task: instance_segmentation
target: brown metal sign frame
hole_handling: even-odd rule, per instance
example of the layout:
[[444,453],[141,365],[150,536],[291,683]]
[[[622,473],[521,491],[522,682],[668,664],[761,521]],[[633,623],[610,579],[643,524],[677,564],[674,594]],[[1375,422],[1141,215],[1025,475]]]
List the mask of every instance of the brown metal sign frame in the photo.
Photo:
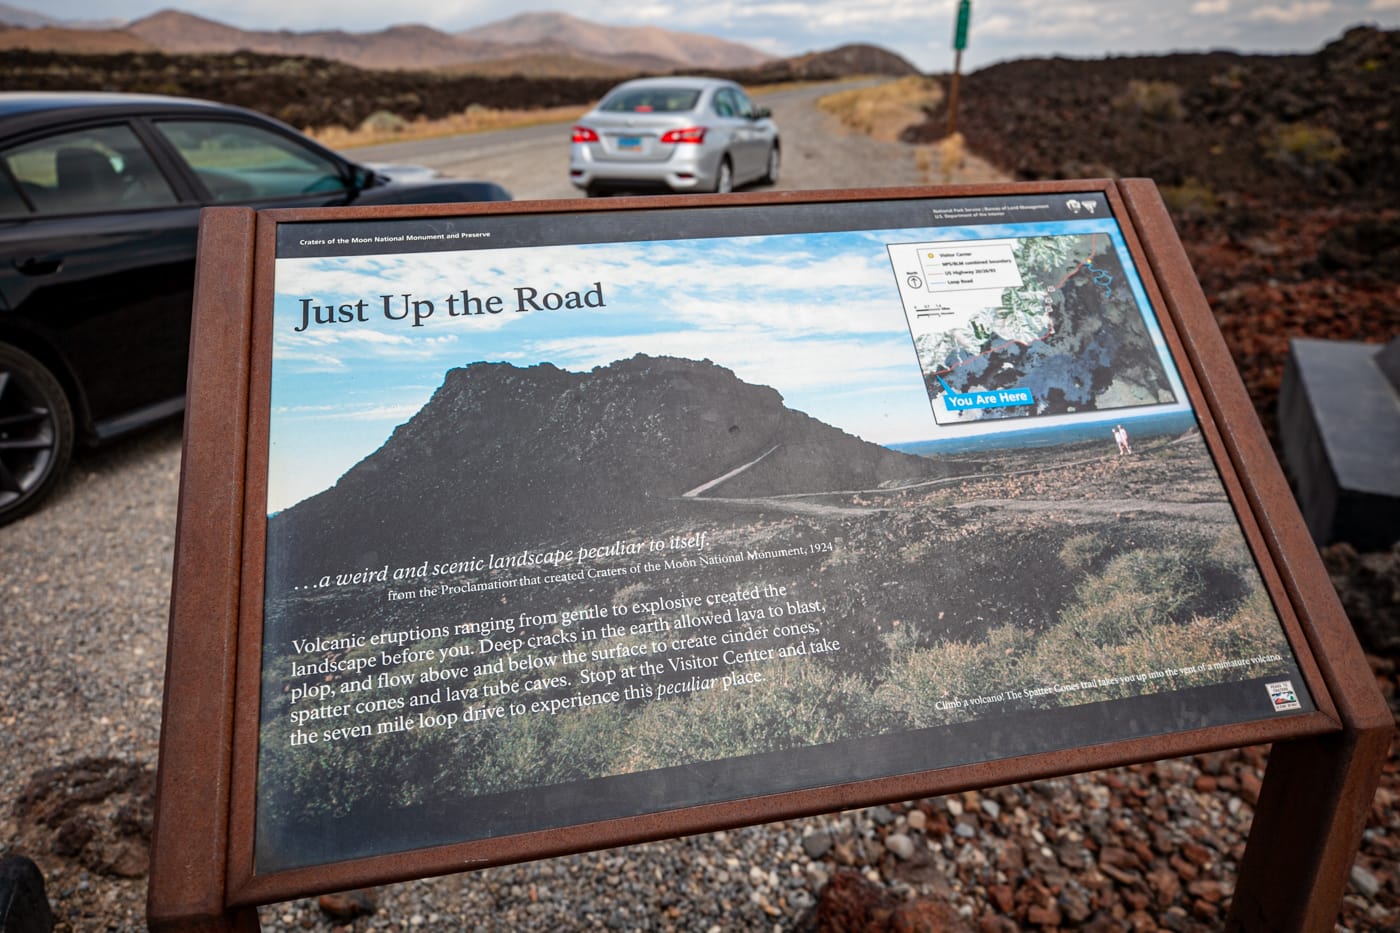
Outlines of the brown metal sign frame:
[[[987,186],[771,193],[733,196],[265,211],[229,207],[207,211],[202,221],[174,574],[148,915],[153,930],[257,930],[255,905],[331,891],[1091,770],[1265,742],[1275,744],[1231,908],[1231,929],[1331,930],[1391,738],[1392,719],[1336,598],[1154,184],[1145,180],[1100,180]],[[823,203],[1101,191],[1113,206],[1236,512],[1318,710],[1302,715],[1215,727],[608,820],[259,875],[253,867],[253,827],[258,732],[271,312],[276,231],[279,223],[598,211],[664,211],[677,208]]]

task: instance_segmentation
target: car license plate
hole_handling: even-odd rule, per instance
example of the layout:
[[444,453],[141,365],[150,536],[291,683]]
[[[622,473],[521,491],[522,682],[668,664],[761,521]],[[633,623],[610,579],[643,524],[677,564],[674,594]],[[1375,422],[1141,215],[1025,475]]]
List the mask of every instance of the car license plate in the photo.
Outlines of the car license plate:
[[617,142],[618,148],[625,151],[639,151],[642,147],[642,138],[635,136],[618,137]]

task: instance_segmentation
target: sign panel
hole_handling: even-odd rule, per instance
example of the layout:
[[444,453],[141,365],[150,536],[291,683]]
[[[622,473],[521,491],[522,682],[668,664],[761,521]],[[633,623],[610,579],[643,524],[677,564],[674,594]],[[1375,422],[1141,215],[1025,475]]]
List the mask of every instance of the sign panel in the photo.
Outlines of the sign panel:
[[267,421],[265,529],[252,871],[261,874],[1204,728],[1308,715],[1317,709],[1246,539],[1166,330],[1112,201],[1103,189],[823,203],[286,222],[276,225]]

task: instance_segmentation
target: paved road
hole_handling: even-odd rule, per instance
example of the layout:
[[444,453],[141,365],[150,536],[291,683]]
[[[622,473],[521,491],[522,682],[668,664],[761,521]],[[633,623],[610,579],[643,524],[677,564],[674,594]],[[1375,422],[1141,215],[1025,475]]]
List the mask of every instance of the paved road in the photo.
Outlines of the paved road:
[[[802,87],[766,94],[758,101],[772,110],[779,125],[784,151],[784,164],[777,190],[927,184],[928,180],[917,166],[913,147],[881,142],[845,130],[836,120],[815,107],[816,99],[855,82]],[[358,160],[376,162],[405,162],[427,165],[453,177],[493,180],[503,185],[518,199],[553,199],[583,197],[568,181],[569,123],[555,123],[524,128],[359,148],[350,153]]]

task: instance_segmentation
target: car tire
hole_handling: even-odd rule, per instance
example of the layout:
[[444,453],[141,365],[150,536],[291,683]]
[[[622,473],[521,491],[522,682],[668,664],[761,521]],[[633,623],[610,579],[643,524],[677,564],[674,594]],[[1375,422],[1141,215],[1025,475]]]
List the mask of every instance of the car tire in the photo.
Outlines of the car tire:
[[716,176],[714,191],[721,194],[727,194],[733,192],[733,172],[732,163],[726,154],[721,161]]
[[771,149],[768,157],[767,170],[763,180],[766,184],[773,185],[777,185],[780,175],[781,161],[780,148],[776,142]]
[[31,355],[11,346],[0,344],[0,525],[16,520],[38,506],[62,477],[72,453],[74,442],[74,426],[71,406],[61,385],[48,369]]

